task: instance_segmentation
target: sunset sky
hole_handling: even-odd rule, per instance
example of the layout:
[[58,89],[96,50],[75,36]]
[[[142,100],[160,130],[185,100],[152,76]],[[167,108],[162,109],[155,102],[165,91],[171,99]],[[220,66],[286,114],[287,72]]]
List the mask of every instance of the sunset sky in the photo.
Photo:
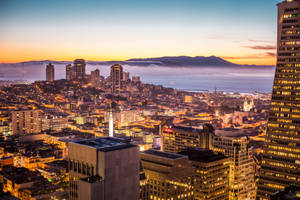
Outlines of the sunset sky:
[[125,60],[131,58],[138,58],[168,56],[208,56],[215,55],[236,63],[244,64],[271,65],[275,64],[276,30],[277,10],[276,5],[279,0],[189,0],[0,0],[0,62],[14,62],[49,59],[54,60],[72,60],[79,58],[98,61],[111,60]]

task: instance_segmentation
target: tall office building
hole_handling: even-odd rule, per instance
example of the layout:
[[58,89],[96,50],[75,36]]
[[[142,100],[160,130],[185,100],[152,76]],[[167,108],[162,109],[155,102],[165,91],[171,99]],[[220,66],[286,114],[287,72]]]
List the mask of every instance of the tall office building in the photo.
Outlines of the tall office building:
[[144,189],[150,191],[140,191],[143,193],[148,193],[150,198],[154,200],[163,199],[168,200],[166,199],[180,200],[178,199],[187,200],[193,200],[194,198],[193,187],[192,182],[193,170],[191,165],[188,161],[188,157],[184,155],[176,154],[153,150],[142,151],[141,158],[142,166],[145,172],[147,181],[150,187],[144,187]]
[[42,129],[41,119],[40,115],[41,111],[39,110],[25,110],[21,111],[13,111],[12,114],[12,130],[13,134],[23,134],[40,133]]
[[54,71],[55,72],[54,66],[50,63],[46,66],[46,81],[50,82],[54,81],[55,77]]
[[213,132],[213,128],[208,124],[204,124],[202,127],[198,128],[179,126],[172,125],[172,126],[167,125],[163,127],[161,134],[162,150],[168,152],[177,153],[188,149],[189,148],[194,147],[201,148],[205,148],[209,149],[211,146],[212,136]]
[[66,65],[66,78],[67,80],[71,80],[75,79],[77,80],[81,80],[85,79],[86,64],[84,59],[76,59],[75,61],[74,59],[74,63],[73,67],[71,64]]
[[116,64],[111,66],[110,76],[111,80],[111,92],[114,93],[119,93],[122,89],[123,73],[123,67],[120,65],[119,65]]
[[228,200],[229,196],[229,175],[230,159],[222,154],[213,151],[208,149],[197,149],[189,149],[178,154],[187,155],[189,160],[192,165],[194,172],[193,180],[194,192],[194,200]]
[[125,82],[128,82],[126,81],[130,80],[130,73],[128,72],[123,72],[123,79],[121,79]]
[[91,71],[91,83],[93,87],[99,87],[100,85],[100,71],[101,70],[97,69],[93,71]]
[[133,200],[139,198],[140,163],[139,147],[120,139],[108,137],[109,138],[98,138],[88,139],[72,143],[69,143],[69,158],[70,180],[70,200],[122,200]]
[[76,75],[75,76],[77,79],[82,80],[85,78],[86,64],[84,59],[76,59],[75,61],[74,59],[74,63],[73,67]]
[[268,126],[265,143],[260,174],[260,179],[258,187],[258,195],[259,199],[268,199],[269,194],[282,190],[287,186],[291,184],[300,184],[300,96],[300,77],[299,73],[300,65],[300,0],[287,0],[278,4],[278,15],[277,50],[277,63],[274,82],[273,91],[270,109]]
[[229,188],[229,200],[256,200],[255,172],[255,163],[252,154],[252,149],[249,145],[249,141],[248,137],[244,136],[216,136],[216,134],[213,138],[213,149],[222,153],[230,158]]
[[70,80],[74,79],[75,75],[74,77],[73,68],[73,66],[71,64],[67,64],[69,65],[66,65],[66,80]]

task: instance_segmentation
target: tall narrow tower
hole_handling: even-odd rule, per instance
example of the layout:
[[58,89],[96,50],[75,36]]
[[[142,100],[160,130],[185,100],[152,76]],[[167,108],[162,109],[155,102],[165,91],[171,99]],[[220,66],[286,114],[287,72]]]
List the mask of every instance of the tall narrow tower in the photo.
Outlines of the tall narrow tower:
[[110,109],[109,114],[109,137],[114,137],[114,129],[113,114],[112,109]]
[[74,61],[74,66],[73,66],[75,74],[76,79],[81,80],[85,78],[85,74],[86,64],[84,59],[77,59],[75,60]]
[[110,77],[111,79],[111,92],[114,93],[119,93],[122,89],[123,70],[123,67],[120,65],[114,65],[112,66],[111,67]]
[[54,81],[55,77],[54,79],[54,67],[50,62],[46,67],[46,81],[50,82]]
[[293,184],[300,184],[300,0],[287,0],[278,4],[278,25],[277,48],[277,62],[271,103],[268,126],[260,174],[260,180],[258,186],[258,195],[259,199],[267,199],[270,194],[283,189],[287,186]]

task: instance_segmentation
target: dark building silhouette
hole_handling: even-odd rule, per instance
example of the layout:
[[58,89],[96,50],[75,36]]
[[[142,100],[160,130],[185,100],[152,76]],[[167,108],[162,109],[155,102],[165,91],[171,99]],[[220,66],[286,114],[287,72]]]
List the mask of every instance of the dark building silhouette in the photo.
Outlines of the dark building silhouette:
[[114,93],[118,93],[122,90],[123,74],[123,67],[120,65],[114,64],[116,65],[111,66],[110,76],[111,80],[111,92]]
[[54,75],[55,71],[54,67],[50,62],[46,67],[46,81],[51,82],[55,80],[55,73]]
[[81,80],[85,79],[86,64],[84,59],[75,59],[74,62],[73,66],[70,64],[66,65],[66,79],[69,80],[73,80],[73,79],[77,80]]

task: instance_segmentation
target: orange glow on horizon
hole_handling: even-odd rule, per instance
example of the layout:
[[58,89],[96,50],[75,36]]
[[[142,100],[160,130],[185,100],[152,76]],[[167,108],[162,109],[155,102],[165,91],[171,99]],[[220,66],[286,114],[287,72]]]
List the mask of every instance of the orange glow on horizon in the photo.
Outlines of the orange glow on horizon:
[[236,64],[253,65],[275,65],[276,61],[276,56],[269,56],[262,54],[250,54],[254,52],[250,52],[246,51],[237,53],[236,52],[226,53],[226,54],[231,56],[223,56],[225,53],[219,52],[212,53],[214,52],[210,50],[206,52],[203,49],[202,52],[195,49],[187,50],[185,54],[184,52],[180,53],[173,51],[168,51],[167,49],[155,52],[151,51],[142,51],[138,49],[130,49],[131,51],[124,52],[124,48],[108,49],[105,52],[105,54],[97,49],[93,48],[90,49],[86,48],[80,49],[64,48],[62,47],[58,50],[51,48],[47,49],[42,47],[35,47],[27,48],[23,46],[18,48],[17,46],[13,46],[8,47],[8,46],[0,48],[0,63],[14,63],[30,61],[48,60],[61,61],[72,61],[78,58],[82,58],[88,61],[123,61],[134,58],[147,58],[167,56],[180,56],[184,55],[193,57],[196,56],[209,56],[214,55],[222,58],[228,61]]

